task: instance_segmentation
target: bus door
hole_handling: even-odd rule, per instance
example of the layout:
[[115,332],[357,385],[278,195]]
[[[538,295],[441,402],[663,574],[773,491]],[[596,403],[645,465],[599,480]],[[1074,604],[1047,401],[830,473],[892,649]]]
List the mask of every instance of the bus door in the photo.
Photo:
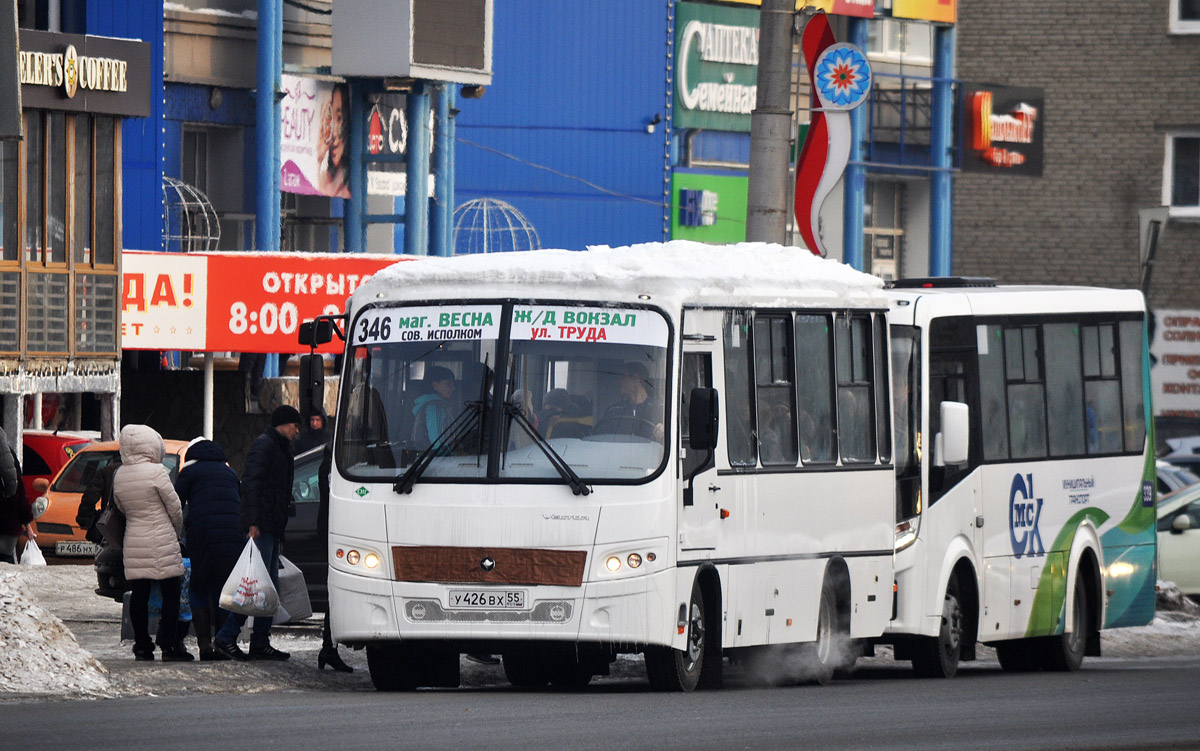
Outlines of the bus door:
[[[685,560],[708,559],[716,548],[719,531],[721,500],[726,491],[722,489],[716,466],[717,451],[693,450],[689,445],[689,414],[691,390],[698,387],[719,388],[714,379],[714,354],[715,342],[710,338],[703,340],[698,337],[685,338],[682,371],[680,421],[679,501],[681,509],[679,527],[680,558]],[[727,495],[732,498],[732,487]]]

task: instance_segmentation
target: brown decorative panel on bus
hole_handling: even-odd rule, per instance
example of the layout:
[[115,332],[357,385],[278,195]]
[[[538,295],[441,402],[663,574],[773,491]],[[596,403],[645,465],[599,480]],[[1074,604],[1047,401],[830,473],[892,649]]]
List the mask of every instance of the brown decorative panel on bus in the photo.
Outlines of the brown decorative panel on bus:
[[537,549],[432,546],[392,547],[397,581],[409,581],[527,585],[581,586],[583,578],[587,552]]

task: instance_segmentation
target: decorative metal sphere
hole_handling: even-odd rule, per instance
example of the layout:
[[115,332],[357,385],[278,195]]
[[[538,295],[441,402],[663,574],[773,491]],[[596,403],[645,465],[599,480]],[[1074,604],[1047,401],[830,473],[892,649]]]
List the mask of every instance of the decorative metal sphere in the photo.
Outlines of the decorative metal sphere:
[[541,248],[540,238],[536,230],[523,214],[513,206],[505,202],[489,198],[482,198],[469,201],[459,206],[454,213],[453,249],[455,255],[468,254],[533,250]]
[[162,182],[163,202],[163,241],[165,250],[187,252],[216,250],[221,232],[219,219],[208,198],[196,188],[178,179],[165,175]]

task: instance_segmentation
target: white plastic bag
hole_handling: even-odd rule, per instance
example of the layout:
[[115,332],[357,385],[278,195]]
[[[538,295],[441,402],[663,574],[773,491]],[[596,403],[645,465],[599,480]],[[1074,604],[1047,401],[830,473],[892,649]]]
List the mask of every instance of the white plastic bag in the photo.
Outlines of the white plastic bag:
[[29,539],[26,544],[19,561],[20,565],[39,566],[47,566],[46,561],[35,540]]
[[253,539],[250,539],[222,589],[219,606],[226,610],[251,616],[271,616],[277,609],[279,602],[278,594],[272,582],[267,568]]

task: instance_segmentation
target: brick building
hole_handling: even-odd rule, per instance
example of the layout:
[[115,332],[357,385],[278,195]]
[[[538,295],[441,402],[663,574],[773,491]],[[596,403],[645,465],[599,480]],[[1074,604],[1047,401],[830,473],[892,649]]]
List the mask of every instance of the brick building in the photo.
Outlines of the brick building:
[[1151,0],[1138,4],[1101,0],[1084,3],[1046,3],[1039,0],[1017,0],[1002,3],[960,2],[957,28],[958,76],[961,81],[1044,89],[1044,161],[1040,177],[991,172],[958,174],[954,192],[953,273],[991,276],[1007,282],[1072,283],[1128,288],[1140,285],[1138,210],[1170,204],[1170,219],[1159,246],[1147,297],[1152,309],[1200,308],[1200,270],[1195,252],[1200,246],[1200,48],[1200,9],[1190,0]]

